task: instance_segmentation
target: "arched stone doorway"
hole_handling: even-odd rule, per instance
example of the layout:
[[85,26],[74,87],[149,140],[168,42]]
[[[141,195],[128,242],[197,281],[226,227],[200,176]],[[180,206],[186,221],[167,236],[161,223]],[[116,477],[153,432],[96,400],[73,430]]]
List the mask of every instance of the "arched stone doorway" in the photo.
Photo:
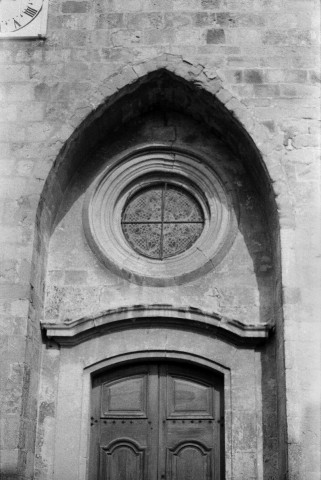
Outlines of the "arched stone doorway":
[[[270,409],[267,399],[264,399],[264,385],[267,380],[263,378],[261,366],[262,347],[259,346],[266,336],[261,332],[252,332],[246,341],[249,345],[241,348],[238,344],[243,343],[242,336],[228,330],[224,337],[218,336],[217,326],[200,322],[201,318],[189,314],[179,320],[172,311],[168,317],[164,308],[163,315],[138,318],[126,311],[126,321],[120,317],[110,324],[105,316],[99,322],[102,327],[99,333],[84,331],[80,336],[73,328],[69,337],[60,330],[48,330],[48,334],[60,344],[59,365],[57,365],[57,353],[53,343],[48,353],[56,364],[55,375],[51,368],[50,374],[52,378],[46,380],[47,385],[52,384],[56,391],[55,434],[51,439],[51,449],[46,458],[51,461],[55,479],[90,479],[89,447],[92,424],[92,389],[95,379],[109,372],[114,372],[138,364],[143,365],[165,363],[182,366],[183,370],[188,372],[199,371],[209,372],[209,379],[216,379],[218,375],[224,385],[224,408],[219,418],[224,417],[224,440],[221,438],[221,474],[223,479],[240,478],[246,474],[250,478],[264,478],[263,460],[264,452],[264,438],[261,430],[263,408]],[[94,417],[94,424],[107,419]],[[50,433],[47,425],[47,438]],[[150,311],[151,316],[157,313]],[[135,327],[131,326],[134,319]],[[126,402],[125,394],[122,400]]]

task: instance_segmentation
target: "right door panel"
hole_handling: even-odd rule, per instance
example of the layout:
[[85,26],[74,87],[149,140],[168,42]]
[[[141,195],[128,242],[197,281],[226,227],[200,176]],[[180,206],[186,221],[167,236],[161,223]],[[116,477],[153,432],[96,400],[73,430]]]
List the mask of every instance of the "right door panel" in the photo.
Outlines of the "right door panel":
[[223,434],[221,426],[223,386],[221,379],[197,369],[168,365],[161,365],[160,370],[160,447],[163,453],[160,457],[160,462],[164,461],[165,465],[160,464],[161,478],[168,480],[221,480],[220,473],[222,469],[220,453]]

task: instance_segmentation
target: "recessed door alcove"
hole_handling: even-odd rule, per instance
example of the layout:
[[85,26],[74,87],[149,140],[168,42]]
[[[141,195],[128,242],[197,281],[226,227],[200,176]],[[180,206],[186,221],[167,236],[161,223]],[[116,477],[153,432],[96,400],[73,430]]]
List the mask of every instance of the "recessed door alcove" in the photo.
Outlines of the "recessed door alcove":
[[[44,423],[38,423],[38,446],[51,445],[48,479],[84,480],[90,478],[88,459],[91,399],[90,375],[95,376],[103,363],[128,354],[153,362],[154,367],[161,357],[193,363],[190,357],[214,364],[224,377],[225,400],[224,415],[227,423],[224,439],[220,441],[222,461],[218,478],[230,479],[253,478],[266,480],[277,472],[278,435],[277,431],[276,344],[271,332],[276,320],[276,258],[273,253],[277,239],[274,221],[274,206],[265,171],[253,142],[223,105],[207,93],[165,71],[160,71],[147,76],[128,91],[116,95],[110,108],[102,107],[101,113],[84,125],[82,135],[72,141],[61,157],[70,155],[65,170],[60,158],[57,164],[57,176],[65,185],[53,195],[53,175],[48,181],[43,201],[55,209],[51,230],[46,232],[47,248],[46,279],[43,325],[46,334],[43,361],[41,396],[44,405],[49,400],[54,406],[55,434],[50,433]],[[122,272],[109,266],[92,247],[84,228],[84,208],[92,188],[107,173],[119,166],[126,172],[135,153],[164,151],[175,167],[175,154],[184,154],[196,172],[208,165],[215,174],[228,199],[222,207],[230,209],[233,227],[224,239],[222,252],[215,261],[207,249],[200,248],[197,255],[205,257],[210,267],[183,278],[172,274],[170,281],[151,282],[128,274],[128,264],[124,260]],[[136,439],[123,445],[124,451],[133,453],[139,465],[142,449]],[[105,450],[107,460],[118,444],[112,443],[128,436],[126,432],[122,436],[111,438]],[[211,446],[197,439],[199,458],[205,458]],[[63,425],[81,439],[78,444],[64,436]],[[177,463],[182,444],[170,446]],[[165,172],[157,167],[154,172],[148,172],[144,180]],[[124,206],[132,197],[133,193],[124,198]],[[188,181],[196,185],[190,177],[182,187],[187,189]],[[198,248],[198,238],[190,248]],[[178,176],[171,179],[176,188]],[[202,197],[195,197],[200,206]]]

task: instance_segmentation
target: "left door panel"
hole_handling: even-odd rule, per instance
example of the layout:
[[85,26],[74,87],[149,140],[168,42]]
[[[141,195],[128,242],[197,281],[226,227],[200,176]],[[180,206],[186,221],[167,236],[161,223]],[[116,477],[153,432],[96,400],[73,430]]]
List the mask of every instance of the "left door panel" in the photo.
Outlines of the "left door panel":
[[148,365],[121,369],[114,373],[93,380],[93,396],[91,424],[92,431],[91,454],[91,460],[89,476],[90,480],[107,480],[111,479],[124,480],[157,480],[158,430],[158,385],[157,366]]

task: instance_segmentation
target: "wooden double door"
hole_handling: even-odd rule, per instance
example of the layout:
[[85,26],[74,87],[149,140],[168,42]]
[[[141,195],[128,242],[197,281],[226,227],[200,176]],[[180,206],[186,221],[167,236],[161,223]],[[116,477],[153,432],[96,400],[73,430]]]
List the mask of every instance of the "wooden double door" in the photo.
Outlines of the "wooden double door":
[[224,440],[223,423],[223,383],[221,377],[205,370],[195,369],[187,365],[158,363],[139,365],[124,368],[99,376],[93,380],[91,428],[91,454],[89,470],[89,480],[221,480],[223,476],[223,444]]

